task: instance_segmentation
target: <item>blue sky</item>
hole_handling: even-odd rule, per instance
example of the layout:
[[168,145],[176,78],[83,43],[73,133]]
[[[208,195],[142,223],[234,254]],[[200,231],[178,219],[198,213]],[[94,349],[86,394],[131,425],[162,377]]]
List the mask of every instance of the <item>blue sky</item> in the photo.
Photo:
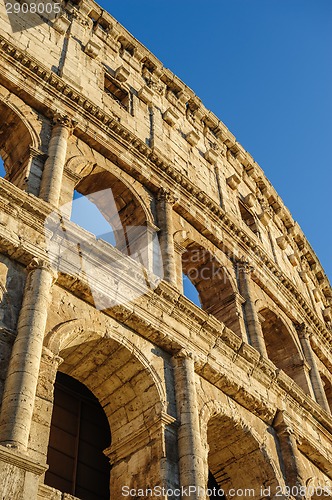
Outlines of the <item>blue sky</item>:
[[121,2],[98,2],[108,11],[169,68],[182,79],[227,126],[260,165],[305,233],[331,280],[332,276],[331,186],[332,182],[330,149],[332,144],[332,0],[208,0],[204,1],[174,0],[121,0]]
[[169,68],[180,77],[229,128],[260,165],[302,228],[330,278],[332,277],[331,249],[332,245],[331,216],[331,194],[332,95],[332,0],[209,0],[205,1],[173,0],[122,0],[118,2],[100,1],[101,5],[106,9]]

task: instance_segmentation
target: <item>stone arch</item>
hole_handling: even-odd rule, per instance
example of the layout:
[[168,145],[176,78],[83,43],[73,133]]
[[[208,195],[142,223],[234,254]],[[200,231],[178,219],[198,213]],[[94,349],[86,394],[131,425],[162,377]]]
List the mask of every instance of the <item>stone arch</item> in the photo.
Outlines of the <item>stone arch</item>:
[[0,131],[0,155],[3,160],[4,168],[6,172],[5,178],[12,183],[22,189],[26,189],[28,179],[30,174],[32,158],[35,152],[40,150],[40,140],[39,136],[32,125],[20,109],[8,99],[0,100],[0,113],[2,120]]
[[[103,172],[107,170],[101,165],[95,162],[88,161],[86,157],[81,155],[77,155],[72,157],[67,161],[65,169],[75,175],[77,183],[78,182],[92,174],[97,169],[97,174],[99,169]],[[154,224],[154,218],[152,212],[143,198],[143,193],[138,190],[136,186],[134,186],[132,182],[131,184],[123,177],[120,179],[116,172],[109,172],[120,182],[124,184],[128,190],[132,192],[135,198],[139,201],[144,212],[146,221],[149,223]]]
[[[144,189],[139,190],[123,176],[120,176],[116,169],[112,170],[108,165],[102,166],[86,159],[82,156],[76,156],[69,159],[66,165],[63,191],[68,192],[66,196],[70,196],[70,200],[63,205],[64,195],[61,201],[63,213],[68,216],[74,221],[100,238],[108,241],[124,254],[132,257],[149,269],[153,270],[153,261],[157,243],[157,230],[152,212],[143,193]],[[84,209],[88,213],[97,209],[101,217],[99,227],[95,216],[96,223],[91,228],[84,226],[84,219],[81,224],[73,216],[77,204],[84,204],[83,208],[78,211],[80,215]],[[74,200],[76,205],[71,205]],[[74,192],[74,199],[71,198]]]
[[135,344],[113,329],[103,329],[100,324],[93,330],[85,320],[72,320],[59,325],[45,336],[45,347],[63,359],[58,370],[69,375],[83,384],[96,396],[108,419],[112,436],[112,445],[105,452],[110,459],[112,468],[111,477],[111,494],[116,498],[121,497],[121,489],[124,484],[144,487],[146,467],[149,467],[157,481],[162,481],[163,470],[160,466],[163,458],[164,438],[163,414],[166,413],[166,393],[161,379],[144,354]]
[[296,316],[292,317],[292,311],[286,311],[280,307],[276,303],[267,300],[257,299],[255,302],[255,306],[257,311],[261,311],[267,309],[271,310],[274,314],[280,318],[287,328],[293,340],[301,351],[301,345],[297,334],[294,328],[294,323],[298,323],[298,319]]
[[[276,462],[272,456],[264,440],[252,426],[238,413],[233,405],[226,405],[214,400],[209,400],[202,408],[200,414],[200,421],[202,438],[206,445],[208,466],[220,489],[224,490],[226,498],[229,498],[227,494],[232,489],[236,490],[249,489],[254,490],[254,494],[250,493],[251,498],[257,499],[262,498],[261,487],[271,488],[271,498],[277,486],[284,486],[284,480],[281,472]],[[236,498],[244,495],[239,494]]]
[[262,322],[262,330],[269,359],[275,364],[277,368],[281,369],[301,387],[307,394],[311,394],[310,390],[309,375],[299,342],[292,329],[287,326],[281,315],[269,308],[269,306],[259,310],[259,314]]
[[240,302],[236,282],[229,269],[211,252],[206,249],[200,244],[193,240],[187,239],[182,245],[185,250],[182,255],[182,268],[183,272],[190,280],[197,290],[201,304],[202,309],[213,315],[238,335],[242,337],[240,319],[241,315],[239,310]]
[[54,355],[60,356],[62,351],[69,345],[75,343],[82,343],[91,336],[94,338],[110,338],[122,345],[135,356],[144,367],[149,371],[158,392],[158,398],[163,408],[166,403],[166,395],[164,386],[158,373],[143,353],[129,340],[114,329],[107,328],[100,324],[95,329],[91,329],[91,324],[88,320],[80,319],[73,319],[62,323],[53,328],[46,336],[44,342],[44,346],[54,353]]

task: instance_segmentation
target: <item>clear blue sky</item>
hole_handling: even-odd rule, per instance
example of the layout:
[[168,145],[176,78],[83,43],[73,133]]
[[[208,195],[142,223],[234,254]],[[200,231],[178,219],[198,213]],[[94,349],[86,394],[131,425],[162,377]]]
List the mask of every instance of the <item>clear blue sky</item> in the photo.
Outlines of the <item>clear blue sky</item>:
[[104,0],[99,3],[109,12],[170,69],[181,78],[226,125],[261,166],[303,230],[329,276],[332,278],[331,170],[332,122],[332,0],[208,0],[204,1],[186,0],[124,0],[113,2]]
[[331,250],[332,246],[331,209],[332,80],[332,0],[208,0],[204,2],[192,0],[122,0],[118,2],[100,1],[101,5],[107,10],[168,67],[196,92],[206,106],[214,112],[229,128],[260,165],[302,228],[331,279],[332,275]]

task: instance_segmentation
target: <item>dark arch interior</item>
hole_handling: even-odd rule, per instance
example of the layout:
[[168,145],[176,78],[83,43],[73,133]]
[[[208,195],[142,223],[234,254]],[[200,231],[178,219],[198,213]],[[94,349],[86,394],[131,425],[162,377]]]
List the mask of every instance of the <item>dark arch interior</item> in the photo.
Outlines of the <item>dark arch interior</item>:
[[107,418],[99,402],[88,388],[75,379],[58,371],[55,384],[53,411],[47,461],[49,467],[45,477],[45,483],[61,491],[78,497],[83,500],[109,500],[110,468],[109,461],[102,451],[111,445],[111,436]]
[[[261,499],[260,489],[263,485],[271,487],[271,492],[273,492],[277,484],[277,480],[272,466],[266,455],[263,453],[259,443],[252,434],[250,428],[239,421],[235,421],[227,415],[218,414],[212,417],[208,423],[207,434],[207,439],[209,450],[208,456],[209,476],[208,484],[210,488],[216,487],[217,495],[209,497],[212,498],[244,498],[248,496],[255,500]],[[242,489],[251,489],[250,494],[234,495],[233,492]],[[217,496],[223,493],[225,497]]]
[[223,491],[220,489],[218,484],[216,480],[211,471],[209,471],[208,479],[208,483],[207,487],[209,492],[208,496],[210,500],[217,499],[222,499],[226,500],[227,498]]
[[305,392],[309,392],[307,383],[304,372],[303,359],[300,355],[294,340],[282,320],[272,311],[268,309],[264,309],[259,312],[262,318],[262,329],[269,359],[276,365],[276,367],[281,369],[299,385]]

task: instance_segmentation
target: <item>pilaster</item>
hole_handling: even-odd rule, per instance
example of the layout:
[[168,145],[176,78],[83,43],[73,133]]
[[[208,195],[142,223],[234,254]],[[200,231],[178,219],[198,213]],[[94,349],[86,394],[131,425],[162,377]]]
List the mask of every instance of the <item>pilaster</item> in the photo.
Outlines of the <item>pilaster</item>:
[[205,493],[206,485],[205,481],[207,476],[206,471],[205,449],[203,448],[200,430],[196,390],[194,359],[193,354],[185,350],[181,350],[172,358],[174,373],[176,400],[179,424],[178,437],[179,466],[180,472],[180,485],[185,488],[191,486],[196,486],[196,493],[190,492],[188,497],[192,500],[202,499],[206,499]]
[[304,492],[305,480],[305,472],[303,468],[300,452],[298,449],[295,433],[287,413],[283,411],[278,411],[273,426],[275,430],[276,430],[280,446],[284,477],[285,479],[286,485],[290,487],[293,494],[290,498],[295,498],[299,500],[303,499],[306,497],[301,493]]
[[33,412],[28,447],[30,456],[43,463],[46,463],[48,448],[50,429],[53,409],[54,391],[55,380],[59,365],[62,363],[63,359],[55,354],[43,345],[38,379],[35,402]]

